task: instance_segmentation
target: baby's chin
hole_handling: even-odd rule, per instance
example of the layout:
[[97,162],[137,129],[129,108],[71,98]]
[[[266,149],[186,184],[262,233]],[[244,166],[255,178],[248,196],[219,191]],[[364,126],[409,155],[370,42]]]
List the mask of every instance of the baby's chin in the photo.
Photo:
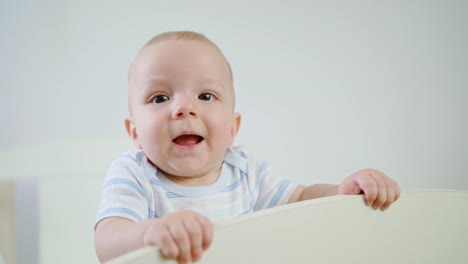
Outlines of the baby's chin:
[[220,169],[214,168],[210,170],[200,168],[195,166],[190,167],[186,164],[182,168],[180,167],[172,168],[167,171],[161,170],[166,178],[171,181],[178,184],[185,186],[208,186],[216,182],[218,178],[220,173]]

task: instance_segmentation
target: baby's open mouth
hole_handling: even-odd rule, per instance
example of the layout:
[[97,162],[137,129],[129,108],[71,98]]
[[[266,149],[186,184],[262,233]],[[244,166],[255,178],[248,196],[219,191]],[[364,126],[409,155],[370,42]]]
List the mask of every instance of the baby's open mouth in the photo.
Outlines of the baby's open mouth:
[[179,145],[186,146],[196,145],[197,144],[201,142],[204,138],[198,135],[192,134],[188,134],[186,135],[181,135],[172,140],[174,141],[173,142]]

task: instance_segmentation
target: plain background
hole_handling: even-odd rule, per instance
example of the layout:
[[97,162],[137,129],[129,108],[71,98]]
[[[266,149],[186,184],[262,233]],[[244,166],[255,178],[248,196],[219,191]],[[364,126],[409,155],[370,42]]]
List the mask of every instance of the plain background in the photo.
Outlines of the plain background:
[[236,143],[245,145],[260,158],[265,158],[281,174],[306,184],[321,182],[339,183],[344,177],[361,168],[374,167],[397,179],[403,188],[441,188],[468,189],[468,1],[296,1],[212,1],[2,1],[0,7],[0,26],[1,148],[59,139],[126,137],[122,121],[127,113],[126,100],[127,69],[138,50],[153,35],[170,30],[194,30],[203,33],[218,44],[229,60],[234,71],[238,110],[242,115],[242,127]]
[[[114,139],[122,146],[129,145],[122,122],[127,112],[126,90],[128,66],[142,45],[154,35],[170,30],[193,30],[203,33],[219,45],[233,67],[237,99],[236,110],[242,114],[242,125],[236,143],[246,145],[257,157],[267,159],[278,173],[304,184],[337,183],[358,169],[370,167],[381,170],[398,181],[403,189],[468,189],[468,1],[197,1],[0,1],[0,120],[1,126],[0,151],[48,142]],[[65,201],[56,200],[57,207],[66,206]],[[97,193],[100,187],[97,183],[90,187]],[[98,206],[83,203],[83,207]]]

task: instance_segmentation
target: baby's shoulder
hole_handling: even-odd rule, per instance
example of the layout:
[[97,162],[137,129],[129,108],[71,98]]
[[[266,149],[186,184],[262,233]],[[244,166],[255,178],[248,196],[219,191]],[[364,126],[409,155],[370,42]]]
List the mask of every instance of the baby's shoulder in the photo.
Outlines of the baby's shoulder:
[[248,161],[248,159],[252,156],[251,154],[245,146],[241,145],[235,145],[237,146],[233,146],[229,147],[228,152],[227,150],[226,157],[228,158],[232,158],[234,159]]
[[138,167],[143,167],[146,160],[146,156],[142,150],[138,149],[133,149],[125,152],[113,160],[112,165],[113,166],[121,166]]
[[245,172],[254,171],[266,161],[261,159],[259,160],[255,157],[253,153],[244,146],[242,144],[237,146],[231,146],[228,150],[225,157],[225,161],[235,167],[239,168],[240,170]]
[[150,165],[148,161],[146,156],[142,150],[130,150],[123,153],[112,161],[107,173],[107,178],[127,178],[133,181],[134,180],[138,181],[141,186],[142,181],[146,181],[152,177],[150,176],[155,174],[155,168]]

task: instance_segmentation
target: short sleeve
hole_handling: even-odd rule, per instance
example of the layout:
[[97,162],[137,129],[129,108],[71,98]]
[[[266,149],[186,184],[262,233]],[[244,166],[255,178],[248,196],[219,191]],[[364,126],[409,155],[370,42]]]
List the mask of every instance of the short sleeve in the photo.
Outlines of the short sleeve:
[[147,192],[141,183],[144,179],[142,170],[134,159],[130,158],[127,156],[122,156],[111,164],[106,176],[102,190],[101,196],[100,207],[97,216],[95,227],[104,218],[117,216],[126,218],[136,222],[140,222],[148,218],[148,204],[147,200],[148,194]]
[[297,184],[290,180],[279,176],[274,173],[270,165],[265,161],[257,163],[257,166],[255,170],[258,187],[258,197],[257,202],[255,206],[255,210],[259,210],[273,207],[286,204],[297,186]]

